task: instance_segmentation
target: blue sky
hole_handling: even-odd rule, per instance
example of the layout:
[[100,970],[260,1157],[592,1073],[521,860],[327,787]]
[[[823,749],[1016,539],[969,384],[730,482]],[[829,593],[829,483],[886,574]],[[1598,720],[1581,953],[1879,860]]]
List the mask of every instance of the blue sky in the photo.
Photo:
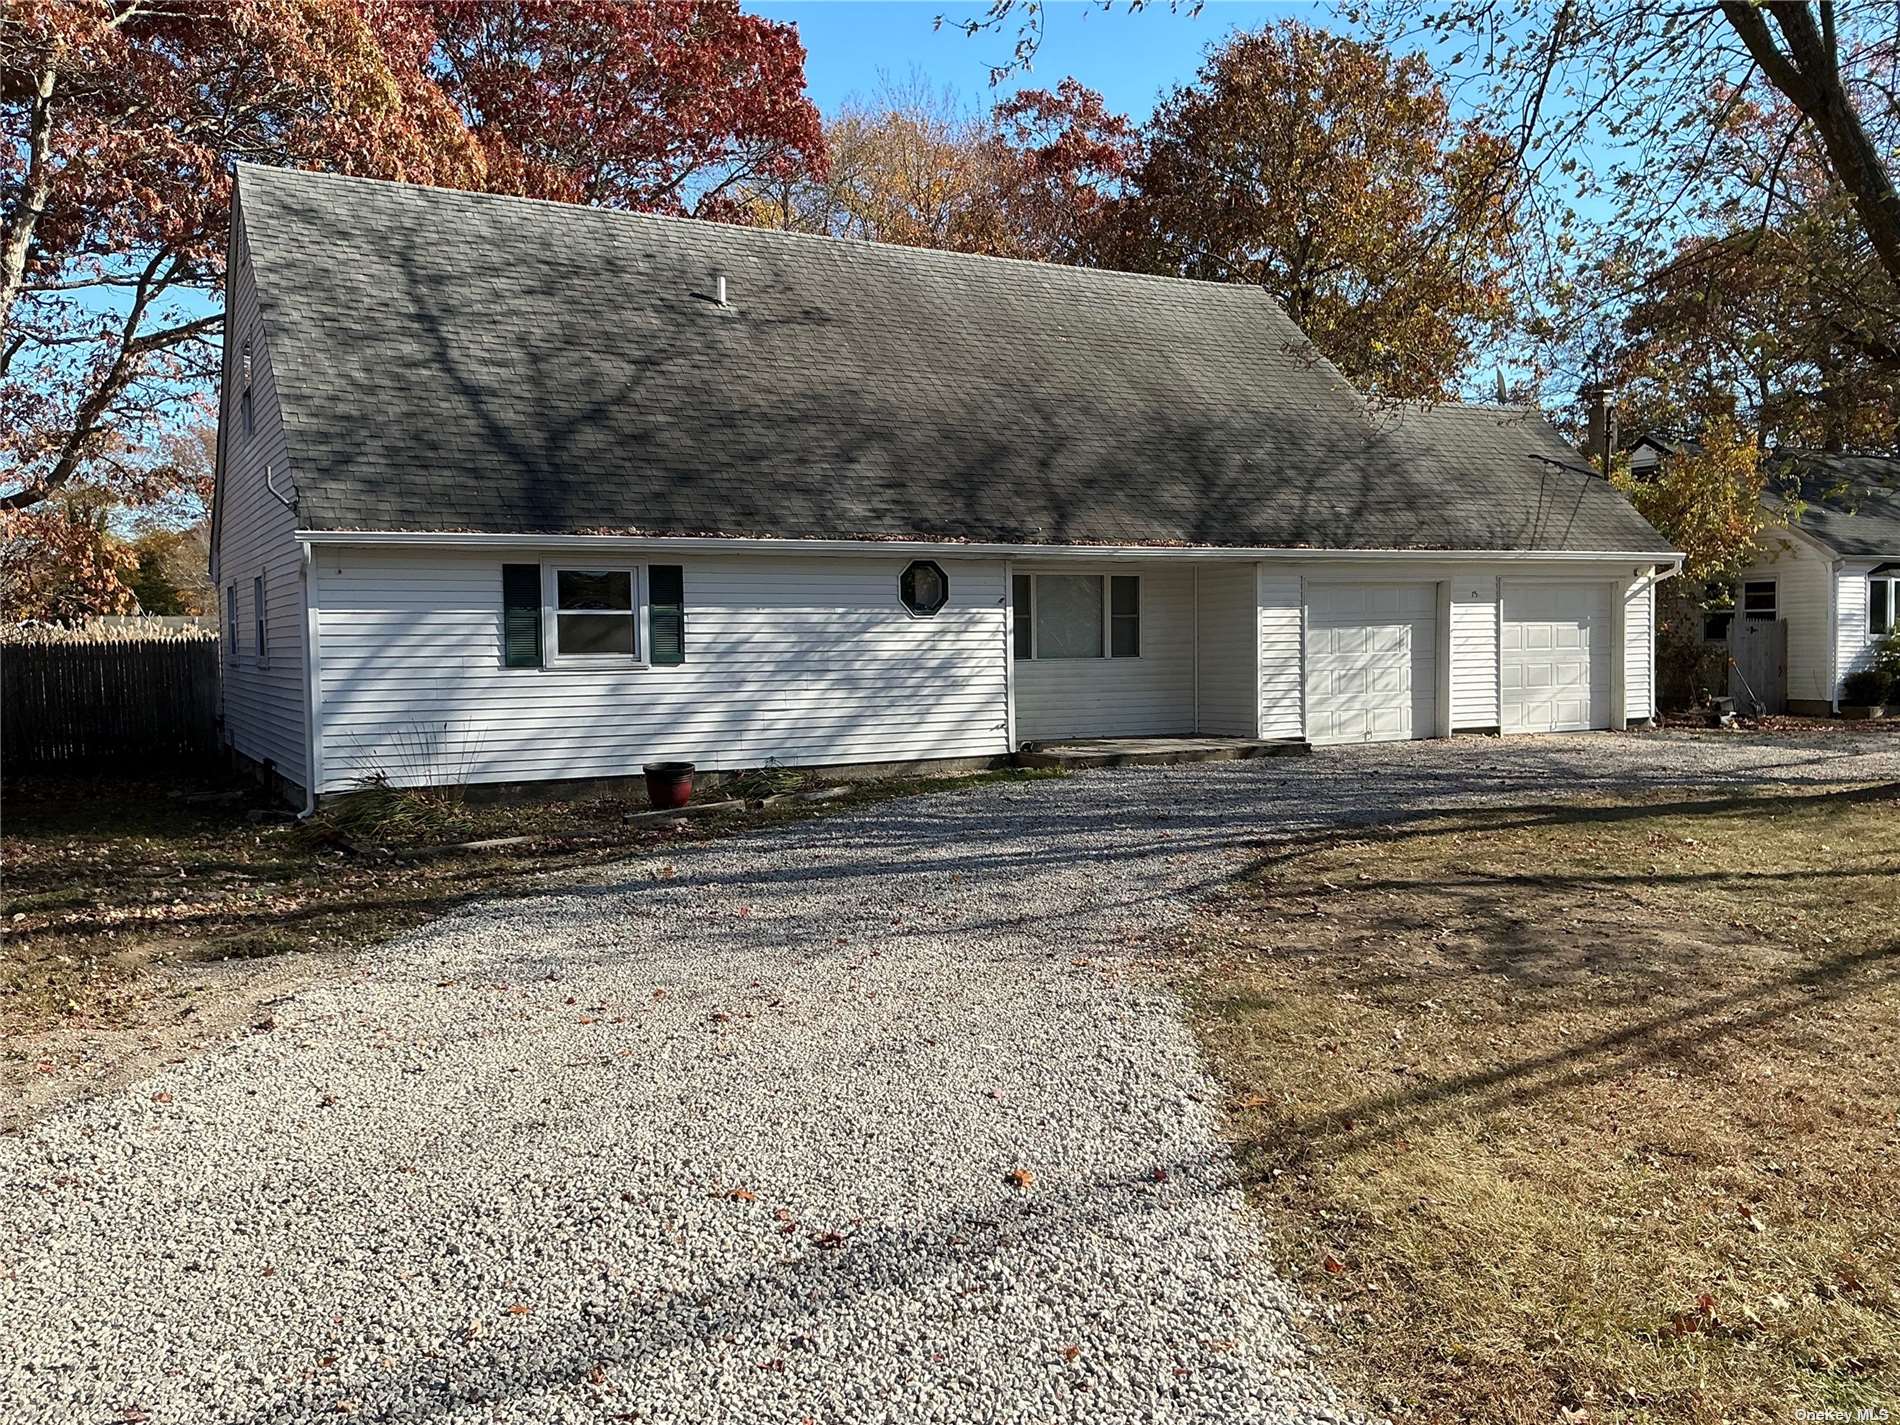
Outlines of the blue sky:
[[[989,68],[1010,58],[1015,30],[969,37],[948,27],[933,30],[934,18],[980,17],[988,6],[981,0],[754,0],[745,8],[762,16],[796,23],[807,50],[806,73],[812,99],[828,114],[853,93],[868,97],[879,87],[880,72],[901,84],[917,72],[935,89],[950,87],[974,110],[986,109],[997,95],[989,85]],[[1164,0],[1132,15],[1122,0],[1110,11],[1074,0],[1048,4],[1045,38],[1032,73],[1006,81],[1004,87],[1049,87],[1068,74],[1103,93],[1111,108],[1145,120],[1159,94],[1194,76],[1206,46],[1234,28],[1250,28],[1287,16],[1326,26],[1331,18],[1322,5],[1209,2],[1198,16],[1170,12]]]

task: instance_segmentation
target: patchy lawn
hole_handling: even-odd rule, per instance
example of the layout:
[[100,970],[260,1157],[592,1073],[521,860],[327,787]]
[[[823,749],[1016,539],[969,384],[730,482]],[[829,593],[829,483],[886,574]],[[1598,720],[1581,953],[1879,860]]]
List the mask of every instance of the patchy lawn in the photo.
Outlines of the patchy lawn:
[[1364,834],[1291,841],[1197,921],[1188,991],[1204,1044],[1233,1092],[1229,1121],[1244,1174],[1282,1261],[1326,1304],[1334,1356],[1373,1404],[1404,1420],[1501,1422],[1790,1420],[1793,1410],[1900,1405],[1900,787],[1844,794],[1587,804],[1465,812]]
[[[965,777],[893,779],[851,785],[838,799],[705,815],[660,825],[627,820],[648,810],[643,801],[600,799],[502,804],[468,803],[447,794],[383,793],[338,804],[303,826],[292,825],[246,789],[228,782],[181,784],[39,779],[8,786],[0,832],[0,922],[7,932],[0,962],[0,1129],[15,1128],[54,1101],[118,1084],[234,1032],[269,1023],[270,1005],[316,975],[337,969],[348,952],[399,934],[475,896],[531,894],[541,873],[609,863],[671,841],[687,843],[898,796],[1050,774],[1006,771]],[[441,853],[453,843],[517,836],[527,840],[478,852]]]

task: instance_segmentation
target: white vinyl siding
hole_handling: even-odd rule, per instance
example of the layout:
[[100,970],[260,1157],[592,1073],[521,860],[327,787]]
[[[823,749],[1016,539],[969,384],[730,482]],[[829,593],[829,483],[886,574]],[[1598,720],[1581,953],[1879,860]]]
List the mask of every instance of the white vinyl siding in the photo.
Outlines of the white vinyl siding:
[[1653,685],[1654,647],[1653,613],[1655,602],[1655,589],[1649,581],[1643,579],[1633,584],[1625,602],[1625,656],[1624,679],[1625,720],[1634,723],[1654,717]]
[[[330,549],[319,553],[316,570],[322,656],[319,714],[324,791],[345,790],[358,778],[380,771],[398,783],[512,781],[638,775],[645,761],[679,758],[716,770],[778,762],[805,765],[1001,755],[1006,752],[1005,580],[1000,562],[942,560],[950,585],[948,604],[933,619],[913,619],[898,599],[903,560],[714,555],[683,558],[686,659],[679,666],[578,669],[505,668],[502,655],[501,557],[459,552]],[[1092,667],[1130,667],[1133,661],[1092,660]],[[554,558],[522,550],[508,561]]]
[[[1837,625],[1837,670],[1840,679],[1870,666],[1878,640],[1870,631],[1868,574],[1879,564],[1872,560],[1843,562],[1838,578]],[[1838,698],[1838,680],[1834,695]]]
[[[1191,733],[1194,721],[1194,572],[1189,566],[1155,563],[1138,568],[1141,581],[1141,656],[1134,658],[1039,658],[1015,662],[1016,739],[1020,742],[1073,738]],[[1071,566],[1015,563],[1015,574],[1081,574]],[[1087,571],[1106,574],[1132,572],[1124,565],[1112,570]]]
[[1251,563],[1215,563],[1204,566],[1198,576],[1198,733],[1210,736],[1255,737],[1257,728],[1256,701],[1258,694],[1256,616],[1256,566]]
[[1299,573],[1264,563],[1259,568],[1257,591],[1259,646],[1259,737],[1296,740],[1304,737],[1303,636],[1302,580]]
[[[294,513],[267,488],[267,474],[274,471],[277,488],[288,494],[293,485],[273,371],[271,345],[260,319],[242,222],[234,223],[229,267],[225,379],[220,423],[221,487],[217,495],[217,563],[219,584],[236,592],[238,615],[234,627],[227,617],[221,681],[225,738],[237,751],[301,787],[308,779],[306,711],[305,607],[301,556]],[[241,347],[250,342],[253,420],[247,434],[239,417]],[[266,657],[258,657],[255,640],[261,629],[267,638]],[[255,606],[260,579],[269,605],[260,612]]]
[[1452,730],[1491,730],[1500,727],[1499,696],[1499,580],[1494,576],[1474,575],[1451,580],[1450,634]]
[[1794,700],[1832,704],[1836,696],[1836,677],[1832,674],[1840,650],[1836,647],[1832,561],[1803,540],[1770,535],[1771,548],[1740,574],[1741,581],[1772,579],[1776,582],[1778,618],[1787,624],[1787,697]]

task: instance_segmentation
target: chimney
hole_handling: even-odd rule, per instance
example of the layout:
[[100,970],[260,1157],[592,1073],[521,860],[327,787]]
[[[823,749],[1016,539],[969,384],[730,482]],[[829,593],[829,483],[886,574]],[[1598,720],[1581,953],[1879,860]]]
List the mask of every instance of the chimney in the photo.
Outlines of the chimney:
[[1587,433],[1585,443],[1585,454],[1594,465],[1599,476],[1608,479],[1618,439],[1616,417],[1609,388],[1603,384],[1594,382],[1581,389],[1580,398],[1587,406]]

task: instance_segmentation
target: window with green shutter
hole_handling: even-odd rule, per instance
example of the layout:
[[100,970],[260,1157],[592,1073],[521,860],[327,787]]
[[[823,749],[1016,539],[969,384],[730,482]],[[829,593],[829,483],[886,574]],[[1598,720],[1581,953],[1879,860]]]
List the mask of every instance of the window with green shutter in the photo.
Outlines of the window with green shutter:
[[505,564],[502,569],[504,610],[503,625],[505,667],[513,668],[542,666],[542,572],[539,564]]
[[675,565],[653,565],[648,568],[649,622],[651,646],[650,659],[654,665],[671,666],[684,663],[684,622],[683,567]]

